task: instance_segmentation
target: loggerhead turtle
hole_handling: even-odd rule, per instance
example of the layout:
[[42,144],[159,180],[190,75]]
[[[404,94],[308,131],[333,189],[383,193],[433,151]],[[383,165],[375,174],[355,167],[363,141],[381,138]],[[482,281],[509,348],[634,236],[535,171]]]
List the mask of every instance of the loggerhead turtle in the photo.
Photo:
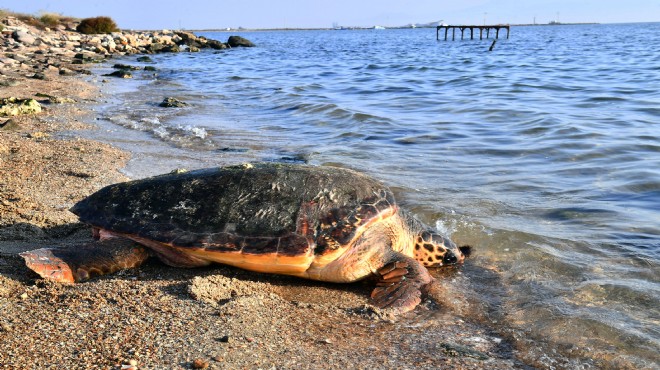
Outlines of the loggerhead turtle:
[[107,186],[78,203],[70,210],[92,226],[96,241],[71,249],[41,249],[21,253],[28,266],[43,277],[63,282],[73,282],[139,265],[152,253],[168,265],[180,267],[204,266],[216,262],[258,272],[282,274],[329,282],[352,282],[374,275],[378,284],[371,296],[374,305],[400,313],[409,311],[419,304],[422,294],[433,280],[426,268],[463,262],[468,247],[458,248],[450,239],[437,233],[398,207],[391,191],[379,182],[355,171],[341,168],[269,163],[262,163],[169,174]]

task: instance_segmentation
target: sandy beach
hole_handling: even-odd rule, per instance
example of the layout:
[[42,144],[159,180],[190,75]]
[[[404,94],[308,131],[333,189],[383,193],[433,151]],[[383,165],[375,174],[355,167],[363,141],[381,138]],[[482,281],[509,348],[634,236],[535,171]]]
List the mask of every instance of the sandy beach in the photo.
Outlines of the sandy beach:
[[[413,312],[392,320],[367,303],[374,283],[368,281],[345,285],[325,284],[288,277],[259,274],[223,266],[194,269],[175,269],[152,259],[140,268],[73,285],[63,285],[45,281],[26,268],[18,252],[52,246],[73,246],[91,239],[91,231],[67,210],[77,201],[108,184],[128,180],[120,171],[132,154],[80,137],[76,132],[94,129],[95,112],[89,107],[104,96],[102,85],[85,82],[87,66],[70,64],[73,58],[34,53],[38,48],[20,50],[30,62],[3,64],[0,70],[1,97],[34,98],[42,104],[41,113],[0,118],[0,336],[0,369],[60,369],[64,368],[107,369],[178,369],[201,368],[228,369],[328,369],[444,368],[477,369],[507,369],[541,365],[519,356],[515,340],[493,332],[479,317],[480,303],[465,293],[467,279],[460,270],[443,272],[430,298]],[[35,94],[39,93],[75,101],[57,104]],[[75,72],[62,76],[52,64]],[[35,70],[44,71],[45,79],[34,79]],[[4,49],[4,57],[15,51]]]

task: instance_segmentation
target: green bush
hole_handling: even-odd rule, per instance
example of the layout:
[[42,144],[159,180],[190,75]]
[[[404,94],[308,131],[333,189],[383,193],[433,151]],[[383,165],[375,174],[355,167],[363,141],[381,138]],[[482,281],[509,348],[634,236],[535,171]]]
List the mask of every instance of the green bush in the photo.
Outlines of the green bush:
[[60,16],[56,14],[47,13],[42,15],[39,19],[44,26],[53,28],[54,27],[55,27],[61,23],[60,18]]
[[81,22],[77,27],[77,31],[86,34],[105,34],[119,31],[119,30],[115,22],[109,17],[96,17],[94,18],[84,18]]

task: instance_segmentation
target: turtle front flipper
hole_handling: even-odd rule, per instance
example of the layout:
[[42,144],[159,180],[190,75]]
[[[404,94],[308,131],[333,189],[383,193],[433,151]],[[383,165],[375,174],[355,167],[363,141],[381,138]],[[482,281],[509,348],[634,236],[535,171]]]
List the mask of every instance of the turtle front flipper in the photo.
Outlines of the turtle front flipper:
[[423,292],[434,279],[425,268],[417,261],[400,253],[396,253],[393,258],[376,272],[377,286],[371,294],[372,303],[376,306],[385,309],[391,310],[395,313],[404,313],[413,310],[421,301]]
[[44,248],[20,253],[29,268],[44,278],[58,282],[71,283],[87,280],[93,276],[109,274],[119,270],[136,267],[143,263],[149,256],[148,250],[130,240],[121,238],[111,238],[69,248]]

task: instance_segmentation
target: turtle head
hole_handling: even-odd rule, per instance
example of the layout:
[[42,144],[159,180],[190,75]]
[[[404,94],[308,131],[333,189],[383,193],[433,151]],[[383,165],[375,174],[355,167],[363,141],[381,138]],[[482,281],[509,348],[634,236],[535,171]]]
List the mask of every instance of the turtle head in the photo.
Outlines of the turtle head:
[[467,255],[469,255],[470,250],[470,246],[459,247],[447,237],[427,230],[418,234],[415,241],[414,250],[414,255],[415,259],[421,262],[424,266],[431,267],[437,267],[454,264],[462,263]]

